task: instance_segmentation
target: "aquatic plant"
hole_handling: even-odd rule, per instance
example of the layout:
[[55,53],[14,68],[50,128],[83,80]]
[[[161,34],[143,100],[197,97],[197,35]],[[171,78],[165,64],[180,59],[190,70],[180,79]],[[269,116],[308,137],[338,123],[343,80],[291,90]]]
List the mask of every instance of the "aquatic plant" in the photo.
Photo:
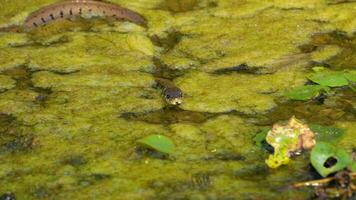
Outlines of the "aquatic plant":
[[146,148],[147,148],[163,153],[168,154],[172,154],[174,150],[174,145],[172,141],[172,140],[165,136],[161,135],[150,135],[138,140],[138,144]]
[[285,96],[292,100],[308,100],[317,96],[323,93],[329,93],[331,90],[331,88],[338,87],[349,86],[352,90],[353,88],[352,84],[356,81],[356,71],[349,71],[341,72],[325,70],[326,69],[318,67],[314,69],[314,73],[313,73],[306,77],[311,81],[317,85],[305,85],[293,88],[285,93]]
[[296,87],[289,91],[285,94],[289,99],[296,100],[308,100],[321,94],[322,93],[331,91],[330,90],[330,88],[326,86],[316,85],[305,85],[297,87]]
[[310,159],[311,163],[313,166],[321,176],[325,177],[332,173],[339,171],[345,168],[350,165],[352,161],[350,157],[346,151],[342,149],[334,147],[334,146],[328,143],[322,142],[318,142],[312,150]]
[[338,198],[339,199],[348,199],[352,197],[356,191],[356,187],[355,183],[356,179],[356,162],[344,149],[338,148],[326,142],[318,142],[313,148],[311,152],[310,161],[315,170],[324,178],[320,179],[307,181],[303,182],[299,182],[292,185],[294,188],[307,187],[313,187],[315,195],[319,197],[330,199]]

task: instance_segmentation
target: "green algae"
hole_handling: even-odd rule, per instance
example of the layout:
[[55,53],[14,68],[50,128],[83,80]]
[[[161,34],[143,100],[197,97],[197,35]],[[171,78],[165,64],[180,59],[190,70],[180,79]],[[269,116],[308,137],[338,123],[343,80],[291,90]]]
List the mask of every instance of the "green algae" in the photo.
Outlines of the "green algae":
[[[29,67],[32,69],[50,70],[62,72],[69,72],[79,70],[83,71],[92,69],[95,64],[95,69],[101,66],[106,66],[110,65],[111,70],[120,70],[124,71],[135,70],[150,71],[154,67],[150,57],[140,51],[132,50],[127,43],[127,35],[114,33],[110,33],[98,35],[99,34],[76,33],[78,34],[67,35],[72,42],[66,43],[62,45],[50,47],[37,48],[30,52],[30,59]],[[77,55],[74,58],[73,55]],[[62,63],[59,66],[58,63]]]
[[[224,115],[208,121],[202,126],[202,130],[204,131],[206,139],[210,141],[215,141],[212,143],[207,144],[207,150],[214,152],[220,150],[227,150],[234,151],[238,152],[243,155],[249,155],[252,149],[253,143],[251,139],[256,131],[256,127],[252,126],[248,124],[242,119],[238,117],[230,117]],[[244,148],[239,148],[240,144],[244,146]]]
[[98,87],[107,87],[111,88],[118,87],[149,87],[154,84],[152,77],[150,75],[143,73],[136,73],[132,72],[112,74],[104,73],[86,73],[82,72],[65,75],[60,75],[53,73],[44,71],[33,74],[32,79],[34,86],[38,87],[47,88],[58,88],[59,91],[62,88],[68,87],[72,86],[72,88],[77,86]]
[[163,3],[165,3],[165,7],[167,7],[170,11],[177,12],[185,12],[191,10],[195,9],[194,8],[197,4],[198,3],[197,0],[167,0]]
[[[257,76],[249,74],[241,74],[223,75],[219,76],[198,72],[187,73],[184,77],[179,78],[176,82],[179,87],[185,92],[185,101],[181,108],[203,112],[225,112],[236,111],[249,114],[258,113],[263,113],[276,107],[275,97],[281,96],[284,91],[294,85],[298,85],[303,82],[302,73],[297,70],[280,71],[273,75],[261,75]],[[211,85],[212,82],[216,84]]]
[[[341,21],[349,22],[355,20],[352,16],[353,8],[342,5],[336,7],[339,9],[349,9],[341,19],[337,20],[332,15],[325,19],[318,15],[326,6],[324,2],[315,3],[318,12],[316,14],[308,9],[303,9],[296,11],[274,11],[271,4],[263,1],[234,3],[230,2],[208,11],[214,15],[220,11],[225,14],[221,16],[212,16],[205,13],[193,12],[178,17],[177,24],[177,28],[184,36],[182,40],[176,47],[166,54],[162,56],[162,60],[170,67],[177,68],[176,63],[182,63],[171,58],[173,57],[184,58],[188,57],[191,61],[185,61],[187,68],[189,63],[200,62],[198,66],[194,65],[190,68],[198,68],[209,71],[222,67],[234,66],[245,63],[251,66],[268,67],[267,71],[273,70],[274,67],[281,67],[281,60],[287,59],[292,60],[294,54],[298,54],[298,46],[307,42],[310,35],[316,32],[328,31],[329,27],[335,24],[339,25]],[[307,8],[312,5],[310,2],[302,4],[295,2],[295,4],[301,4],[296,7]],[[318,23],[318,20],[323,21],[329,20],[325,25]],[[243,9],[244,12],[236,12],[236,10]],[[329,12],[336,13],[332,8]],[[352,30],[346,29],[351,34]],[[305,20],[305,18],[313,18],[309,20]],[[247,10],[251,12],[244,13]],[[274,6],[278,7],[278,3]]]
[[8,76],[0,75],[0,92],[4,91],[5,90],[11,89],[15,87],[16,81],[12,79],[12,78]]
[[5,113],[11,115],[13,114],[16,115],[20,113],[30,113],[36,110],[37,110],[38,106],[34,103],[36,96],[37,98],[38,93],[35,92],[30,90],[10,90],[6,92],[1,94],[0,93],[0,98],[1,100],[0,105],[0,109],[2,113]]
[[355,130],[356,130],[355,123],[351,122],[343,121],[341,121],[337,123],[337,126],[345,130],[346,132],[341,139],[341,141],[336,144],[336,146],[347,150],[350,154],[352,152],[352,148],[356,147],[355,146],[355,142],[356,142],[354,137],[351,137],[356,133]]
[[[99,20],[59,21],[29,33],[0,33],[0,72],[4,72],[0,77],[0,112],[12,116],[14,123],[9,133],[8,123],[3,123],[0,132],[0,149],[6,149],[8,144],[15,144],[15,151],[8,150],[0,152],[0,194],[12,190],[18,199],[111,199],[115,197],[123,199],[225,199],[243,198],[281,199],[310,197],[310,191],[285,190],[283,194],[273,192],[285,185],[308,177],[306,159],[299,158],[291,165],[277,171],[270,171],[265,168],[264,160],[266,155],[253,145],[253,136],[259,128],[259,117],[263,114],[268,117],[271,110],[279,108],[283,93],[291,87],[296,87],[304,84],[309,62],[334,63],[343,58],[344,53],[352,50],[346,43],[316,44],[311,40],[314,34],[336,30],[343,31],[351,37],[355,30],[354,3],[342,4],[329,4],[325,1],[256,1],[204,0],[181,12],[172,12],[164,8],[165,0],[142,0],[137,1],[117,0],[113,1],[140,13],[148,20],[148,30],[128,22],[108,22]],[[139,155],[135,150],[136,140],[157,133],[171,137],[179,150],[174,160],[161,160]],[[0,27],[13,24],[20,25],[29,13],[55,0],[20,1],[4,1],[0,6]],[[159,67],[184,91],[184,101],[180,108],[185,110],[173,109],[166,106],[154,84],[153,72]],[[315,114],[326,118],[341,108],[334,109],[336,102],[344,102],[342,109],[354,109],[354,99],[342,93],[326,100],[327,105],[312,105],[318,108],[316,112],[302,115],[311,120]],[[338,127],[344,128],[346,132],[337,145],[344,146],[349,153],[354,147],[354,123],[343,117],[343,121],[336,121]],[[214,73],[220,69],[226,69],[244,64],[256,70],[251,72]],[[19,79],[13,74],[6,72],[23,65],[30,72],[26,80]],[[145,120],[123,118],[128,113],[145,115]],[[301,52],[301,46],[311,43],[317,47],[309,52]],[[163,65],[158,67],[154,59],[158,60]],[[182,75],[177,78],[170,70]],[[31,135],[33,143],[28,142]]]
[[[308,22],[304,25],[299,24],[297,19],[288,19],[289,15],[303,18],[303,15],[284,13],[282,19],[272,10],[266,10],[261,12],[254,17],[247,18],[241,17],[237,19],[231,18],[222,18],[207,16],[198,17],[190,16],[196,20],[186,21],[187,25],[182,24],[179,30],[182,34],[186,35],[176,47],[167,54],[168,58],[166,60],[166,55],[162,55],[162,60],[170,67],[176,68],[170,60],[172,54],[177,57],[188,57],[193,61],[199,61],[202,69],[208,71],[215,70],[220,68],[238,65],[244,63],[251,66],[271,67],[275,64],[276,60],[282,59],[288,55],[293,55],[298,53],[297,44],[302,44],[307,42],[308,35],[308,29],[312,30],[319,29],[319,25],[313,22]],[[272,23],[276,18],[279,18],[278,23]],[[273,34],[267,33],[271,30],[275,30]],[[229,27],[229,29],[222,29],[219,27]],[[291,44],[289,40],[295,41],[295,44]],[[201,13],[192,13],[191,15],[198,15]],[[296,24],[285,23],[295,21]],[[298,28],[303,26],[303,31]],[[291,31],[287,34],[284,30]],[[280,29],[282,25],[285,29]],[[286,38],[286,42],[282,39]],[[285,22],[280,20],[286,20]],[[288,39],[285,36],[288,35]]]
[[26,34],[21,33],[17,34],[0,33],[0,47],[3,48],[8,47],[12,47],[21,46],[26,44],[29,43],[29,39]]
[[325,61],[330,58],[337,55],[342,52],[341,51],[342,49],[340,47],[336,46],[329,45],[329,46],[322,47],[321,49],[315,52],[313,52],[311,56],[313,61],[318,62],[320,63]]

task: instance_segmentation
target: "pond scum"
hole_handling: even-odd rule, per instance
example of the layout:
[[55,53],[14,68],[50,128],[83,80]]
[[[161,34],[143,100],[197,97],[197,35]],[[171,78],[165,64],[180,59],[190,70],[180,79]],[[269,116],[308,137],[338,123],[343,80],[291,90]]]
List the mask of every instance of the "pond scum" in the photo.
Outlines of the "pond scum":
[[[307,199],[315,196],[311,188],[285,189],[290,184],[314,179],[316,174],[311,172],[308,153],[298,157],[278,169],[269,169],[265,163],[268,153],[255,144],[253,139],[258,131],[279,122],[284,122],[294,116],[306,122],[341,128],[345,132],[336,138],[329,136],[329,141],[338,141],[333,145],[343,148],[350,156],[356,150],[355,95],[352,85],[332,88],[329,92],[318,93],[304,101],[289,100],[285,95],[291,89],[314,83],[307,78],[317,66],[332,71],[345,71],[353,75],[356,64],[356,2],[335,0],[302,0],[298,1],[266,0],[112,0],[112,2],[141,14],[147,21],[147,28],[126,21],[120,22],[98,18],[67,20],[60,20],[27,32],[6,31],[0,32],[0,196],[19,199],[195,199],[199,200],[256,199]],[[0,0],[0,27],[19,27],[31,12],[57,1],[51,0]],[[184,93],[183,103],[179,106],[168,106],[155,86],[155,76],[171,79]],[[145,140],[149,135],[162,135],[173,141],[175,149],[171,156],[161,155],[153,150],[161,150],[163,144]],[[138,141],[152,148],[142,150]],[[171,152],[171,145],[164,150]]]

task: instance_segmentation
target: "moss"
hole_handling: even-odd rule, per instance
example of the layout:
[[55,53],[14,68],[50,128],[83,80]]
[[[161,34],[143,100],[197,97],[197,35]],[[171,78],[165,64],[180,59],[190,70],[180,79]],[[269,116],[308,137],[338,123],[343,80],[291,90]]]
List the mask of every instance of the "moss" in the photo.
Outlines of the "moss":
[[[128,44],[127,35],[118,33],[96,34],[69,34],[54,37],[40,38],[39,42],[41,46],[36,46],[32,48],[27,48],[16,49],[10,48],[0,49],[1,54],[6,55],[0,59],[0,66],[3,70],[23,64],[29,61],[29,67],[34,70],[50,70],[60,72],[72,72],[78,70],[84,71],[95,70],[102,68],[113,71],[131,71],[135,70],[152,71],[153,67],[152,56],[155,50],[152,46],[145,48],[148,50],[138,49],[137,45],[133,47]],[[57,44],[54,46],[47,47],[52,44]],[[6,44],[4,39],[4,44]]]
[[328,45],[315,52],[313,52],[311,56],[312,56],[312,60],[316,62],[323,62],[341,53],[342,49],[340,47],[336,46]]
[[[345,5],[328,6],[323,1],[315,1],[312,5],[309,1],[288,3],[282,2],[276,2],[275,5],[267,2],[239,2],[235,3],[231,2],[225,3],[219,2],[219,6],[213,9],[209,10],[209,14],[197,11],[179,15],[176,19],[176,27],[184,36],[180,43],[173,49],[166,54],[162,56],[162,60],[171,68],[177,68],[181,69],[188,68],[200,69],[206,71],[210,71],[226,67],[236,66],[244,63],[251,66],[266,67],[271,71],[285,64],[277,62],[286,57],[292,57],[299,52],[298,46],[308,42],[310,35],[319,32],[327,31],[336,26],[349,33],[353,32],[352,28],[354,19],[351,15],[353,11]],[[179,59],[187,56],[191,60],[182,65]],[[194,62],[200,62],[199,66],[188,66]],[[302,10],[289,10],[285,8],[299,8]],[[284,10],[278,9],[273,6],[281,6]],[[240,12],[235,11],[240,9],[245,9]],[[327,7],[328,12],[324,12]],[[346,13],[339,15],[336,13]]]
[[17,24],[21,24],[24,19],[27,15],[30,12],[38,7],[38,6],[50,3],[55,1],[51,0],[38,0],[30,1],[28,0],[24,1],[18,0],[14,0],[16,1],[8,1],[2,2],[1,6],[0,7],[0,27],[4,25],[16,23]]
[[10,90],[6,92],[1,94],[0,95],[0,111],[1,113],[5,113],[11,115],[17,115],[23,113],[30,113],[36,110],[37,110],[38,106],[34,102],[39,93],[29,90]]
[[127,39],[128,46],[129,46],[131,50],[134,50],[139,51],[149,56],[153,56],[155,53],[155,47],[152,43],[150,39],[142,35],[129,35]]
[[327,6],[326,5],[326,1],[320,0],[310,1],[306,0],[296,1],[291,1],[275,0],[274,3],[275,6],[280,8],[287,9],[313,9],[323,7]]
[[29,41],[29,39],[26,34],[21,33],[17,34],[11,33],[0,33],[0,46],[1,48],[12,47],[20,46],[28,43]]
[[27,62],[26,56],[22,53],[25,53],[21,51],[20,52],[10,49],[6,49],[4,50],[0,50],[2,55],[4,55],[0,61],[0,71],[4,71],[10,69],[23,65]]
[[[207,141],[215,141],[212,143],[207,143],[207,150],[211,152],[222,150],[226,150],[239,152],[246,155],[250,151],[253,146],[252,137],[255,133],[257,131],[255,127],[247,123],[241,118],[237,117],[225,116],[224,115],[208,121],[202,127],[203,132],[204,130],[205,136]],[[243,144],[244,148],[238,148]]]
[[12,78],[8,76],[0,75],[0,92],[4,91],[5,90],[11,89],[15,87],[16,81],[12,79]]
[[338,142],[337,146],[346,150],[350,153],[352,152],[352,151],[356,146],[355,147],[356,142],[354,136],[356,129],[355,123],[349,122],[343,122],[341,121],[337,123],[337,127],[342,128],[345,130],[346,130],[346,132],[339,143]]
[[[218,199],[244,198],[249,199],[263,198],[272,199],[308,198],[309,192],[289,190],[282,194],[274,192],[289,182],[297,181],[306,174],[300,171],[306,168],[307,161],[300,159],[277,171],[268,171],[263,167],[266,156],[253,145],[252,138],[259,127],[247,121],[259,122],[248,118],[270,117],[269,112],[283,101],[281,94],[290,87],[303,85],[306,80],[307,63],[311,61],[323,61],[344,50],[346,45],[317,47],[317,52],[301,53],[300,46],[311,43],[311,36],[316,33],[337,30],[344,31],[350,35],[355,30],[354,7],[355,3],[329,4],[325,1],[256,1],[206,0],[200,1],[192,8],[180,10],[185,12],[174,13],[167,9],[165,0],[112,1],[141,13],[148,21],[148,30],[128,22],[116,22],[101,20],[58,21],[29,33],[0,33],[0,72],[4,73],[0,78],[0,113],[5,113],[14,120],[4,124],[0,131],[0,144],[13,144],[20,151],[0,152],[0,194],[12,190],[18,199],[111,199],[116,197],[124,199],[191,199],[195,198]],[[149,155],[140,155],[135,149],[137,140],[151,134],[161,134],[171,137],[177,147],[177,153],[170,159],[163,160]],[[55,0],[15,0],[3,2],[0,6],[0,25],[21,24],[29,13]],[[174,82],[183,90],[184,96],[183,104],[177,109],[166,106],[154,84],[153,73],[175,77]],[[349,150],[353,147],[351,137],[355,128],[348,122],[337,122],[338,126],[346,128],[347,132],[341,143]],[[9,70],[17,66],[26,66],[26,83],[16,88],[14,80],[19,80],[19,76]],[[225,72],[217,73],[218,69],[232,69],[244,63],[250,71]],[[8,135],[11,123],[20,136],[18,140]],[[25,138],[34,137],[34,144],[27,148]],[[128,113],[138,117],[133,119],[121,117]],[[162,71],[156,73],[156,66]]]
[[175,81],[177,84],[185,93],[184,103],[182,104],[182,108],[189,110],[204,112],[225,112],[236,111],[248,114],[264,113],[276,106],[275,98],[281,95],[283,91],[293,86],[300,85],[304,82],[305,79],[303,73],[296,70],[290,70],[281,71],[271,75],[261,75],[259,76],[246,74],[214,75],[198,72],[189,73]]
[[33,74],[32,79],[35,87],[62,89],[63,88],[74,89],[79,86],[96,87],[100,88],[103,87],[113,88],[118,87],[148,87],[148,88],[154,84],[154,80],[150,75],[143,73],[135,72],[126,72],[114,74],[102,73],[85,73],[83,72],[66,75],[64,76],[49,72],[40,72]]
[[235,1],[223,0],[218,2],[218,6],[216,9],[212,9],[211,12],[212,15],[217,17],[226,18],[231,18],[252,17],[264,10],[273,6],[275,5],[270,2],[266,1],[258,1],[254,0],[246,1]]
[[181,124],[172,124],[170,127],[172,131],[176,136],[181,138],[181,140],[188,141],[193,143],[197,142],[201,142],[203,138],[203,136],[200,129],[197,127],[191,124],[183,124],[179,123]]
[[127,42],[128,35],[116,33],[95,34],[87,33],[77,33],[75,34],[68,34],[69,39],[70,42],[57,46],[37,48],[30,52],[31,61],[28,66],[32,69],[52,70],[62,72],[69,72],[79,70],[84,71],[94,69],[100,69],[100,67],[108,68],[111,70],[131,71],[136,70],[151,71],[153,67],[151,57],[146,55],[140,51],[130,48]]
[[[209,71],[234,66],[245,63],[251,66],[266,67],[273,68],[276,61],[288,55],[292,55],[298,53],[298,46],[307,42],[312,31],[321,31],[320,27],[317,23],[310,21],[302,25],[299,20],[303,20],[303,15],[299,13],[277,12],[271,8],[260,12],[254,16],[249,18],[222,18],[207,16],[197,13],[192,13],[190,18],[182,18],[178,27],[180,32],[185,36],[175,48],[162,57],[163,61],[173,68],[177,68],[168,60],[172,55],[178,57],[187,57],[195,61],[199,61],[202,63],[198,69]],[[220,28],[222,27],[228,27],[228,29]],[[203,15],[198,17],[193,15]],[[283,18],[278,16],[283,14]],[[278,24],[276,22],[278,17]]]

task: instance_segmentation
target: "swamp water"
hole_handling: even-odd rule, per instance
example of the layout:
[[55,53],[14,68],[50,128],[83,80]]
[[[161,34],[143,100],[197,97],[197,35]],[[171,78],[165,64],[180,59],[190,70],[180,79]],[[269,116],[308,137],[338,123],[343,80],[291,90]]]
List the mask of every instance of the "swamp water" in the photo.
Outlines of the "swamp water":
[[[0,195],[6,192],[13,192],[17,199],[194,199],[199,200],[266,199],[308,199],[313,195],[313,190],[285,188],[291,183],[313,179],[307,154],[297,157],[287,165],[276,169],[269,169],[264,162],[269,154],[255,145],[253,139],[257,132],[262,128],[288,119],[294,115],[305,122],[336,126],[344,129],[345,133],[336,145],[342,147],[350,153],[356,149],[355,94],[349,87],[338,88],[324,100],[290,101],[283,95],[288,89],[307,84],[307,75],[316,66],[323,66],[332,70],[353,70],[356,65],[356,1],[308,0],[299,1],[269,0],[112,0],[116,3],[140,13],[147,19],[149,29],[127,22],[109,22],[100,19],[67,21],[58,21],[28,33],[0,32]],[[45,5],[56,2],[52,0],[0,0],[0,26],[21,25],[29,13]],[[136,149],[138,140],[150,134],[161,134],[170,137],[176,146],[174,155],[168,159],[153,152],[142,152]],[[171,79],[184,93],[183,104],[177,107],[167,106],[157,89],[153,88],[155,76]]]

